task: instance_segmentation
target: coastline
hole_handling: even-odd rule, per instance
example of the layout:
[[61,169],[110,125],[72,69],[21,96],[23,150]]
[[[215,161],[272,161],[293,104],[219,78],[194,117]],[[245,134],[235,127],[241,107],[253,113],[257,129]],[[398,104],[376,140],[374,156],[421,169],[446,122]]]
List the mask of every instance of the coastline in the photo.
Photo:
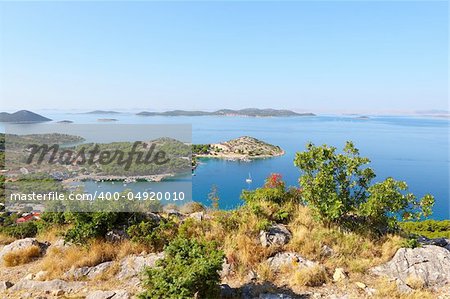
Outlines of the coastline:
[[197,158],[212,158],[216,159],[235,160],[243,160],[243,161],[247,160],[262,159],[276,157],[282,156],[286,153],[285,152],[284,150],[281,150],[281,152],[271,155],[264,155],[252,156],[243,154],[231,153],[217,153],[216,155],[206,154],[200,154],[194,156]]

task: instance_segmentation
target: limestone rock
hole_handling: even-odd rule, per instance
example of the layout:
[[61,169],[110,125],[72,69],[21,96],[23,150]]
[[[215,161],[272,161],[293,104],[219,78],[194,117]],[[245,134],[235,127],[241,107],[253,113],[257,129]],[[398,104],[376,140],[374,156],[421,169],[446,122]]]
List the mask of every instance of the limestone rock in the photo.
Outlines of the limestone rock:
[[292,235],[290,232],[284,225],[277,224],[272,226],[267,230],[269,231],[261,231],[259,237],[261,243],[263,247],[268,247],[272,245],[280,245],[278,246],[284,245],[288,243],[292,237]]
[[427,287],[438,287],[450,282],[450,251],[442,247],[431,245],[426,245],[426,246],[412,249],[410,248],[400,248],[389,262],[371,269],[372,273],[379,275],[383,275],[395,279],[399,285],[407,285],[407,281],[410,277],[421,279]]
[[121,260],[119,267],[120,267],[119,271],[116,277],[119,279],[125,279],[138,276],[146,267],[155,267],[158,260],[164,258],[164,253],[154,253],[146,255],[132,255],[128,256]]
[[333,275],[333,281],[335,282],[339,282],[344,280],[348,278],[348,277],[344,269],[342,268],[336,268]]
[[1,281],[0,284],[0,291],[1,291],[11,288],[13,285],[13,283],[9,281]]
[[97,276],[104,273],[107,270],[113,265],[113,262],[109,261],[111,262],[105,262],[92,267],[84,267],[71,269],[65,273],[64,277],[67,278],[75,279],[77,280],[83,278],[93,279]]
[[48,245],[48,244],[39,242],[34,238],[26,238],[24,239],[17,240],[3,247],[3,248],[0,252],[0,261],[3,260],[4,255],[11,252],[28,248],[34,246],[38,246],[40,249],[42,254],[47,249]]
[[67,292],[69,290],[79,290],[87,284],[84,282],[68,282],[58,279],[54,279],[56,280],[46,281],[22,280],[21,280],[9,289],[13,291],[21,291],[25,290],[32,291],[47,291],[51,292],[57,290],[63,290]]
[[297,267],[301,268],[306,267],[311,267],[317,265],[315,262],[306,259],[294,252],[281,252],[274,255],[276,256],[270,257],[267,261],[267,262],[269,266],[273,271],[277,271],[281,269],[283,267],[291,267],[295,268]]

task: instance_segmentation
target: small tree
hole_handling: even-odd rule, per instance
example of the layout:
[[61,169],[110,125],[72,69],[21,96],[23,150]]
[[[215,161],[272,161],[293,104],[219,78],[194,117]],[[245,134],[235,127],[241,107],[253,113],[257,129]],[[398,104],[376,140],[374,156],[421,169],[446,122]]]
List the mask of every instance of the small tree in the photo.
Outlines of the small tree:
[[212,203],[212,205],[213,209],[218,210],[219,208],[219,201],[220,199],[218,193],[218,189],[216,185],[213,185],[209,194],[208,193],[208,198]]
[[194,298],[218,298],[220,277],[219,272],[221,270],[224,254],[218,250],[216,244],[211,242],[200,242],[193,239],[177,238],[168,245],[165,249],[165,257],[157,263],[158,267],[154,268],[149,268],[146,272],[147,279],[145,281],[148,290],[138,297],[144,299],[148,299],[171,298],[175,299]]
[[336,148],[325,145],[321,146],[316,146],[311,143],[307,144],[307,150],[296,154],[294,164],[302,170],[300,181],[303,199],[308,203],[315,213],[316,217],[326,224],[336,224],[348,226],[352,228],[362,227],[381,232],[395,225],[397,217],[405,219],[417,219],[431,214],[431,208],[434,203],[434,198],[429,194],[419,200],[411,193],[403,194],[407,189],[406,183],[397,181],[391,178],[379,183],[371,184],[376,175],[371,168],[364,166],[371,162],[368,158],[361,157],[352,142],[347,142],[342,153],[336,153]]

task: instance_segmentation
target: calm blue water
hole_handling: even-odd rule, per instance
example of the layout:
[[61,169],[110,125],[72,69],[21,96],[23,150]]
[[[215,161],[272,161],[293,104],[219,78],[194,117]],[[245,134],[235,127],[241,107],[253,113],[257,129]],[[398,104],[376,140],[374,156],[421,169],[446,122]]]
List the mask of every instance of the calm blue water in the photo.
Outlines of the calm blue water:
[[[207,159],[196,169],[196,176],[192,177],[193,183],[193,198],[208,205],[208,195],[212,185],[217,185],[219,192],[221,209],[230,209],[242,203],[239,197],[242,189],[249,188],[253,189],[261,186],[268,175],[274,172],[281,173],[288,185],[298,185],[299,171],[292,163],[296,152],[304,150],[306,143],[310,141],[317,144],[327,144],[342,148],[346,140],[352,140],[360,150],[361,155],[369,157],[377,174],[377,180],[381,180],[389,176],[399,180],[404,180],[409,184],[410,190],[419,196],[429,193],[433,194],[436,199],[433,218],[438,219],[450,218],[449,193],[449,170],[450,166],[449,151],[449,120],[406,117],[372,117],[366,121],[352,117],[321,116],[316,117],[270,118],[220,117],[141,117],[130,114],[122,114],[106,116],[44,112],[42,114],[55,120],[62,120],[66,119],[85,124],[96,123],[97,118],[116,118],[119,124],[193,124],[193,143],[214,143],[246,135],[251,136],[282,147],[286,152],[285,156],[246,163]],[[244,181],[250,172],[254,182],[250,186]]]

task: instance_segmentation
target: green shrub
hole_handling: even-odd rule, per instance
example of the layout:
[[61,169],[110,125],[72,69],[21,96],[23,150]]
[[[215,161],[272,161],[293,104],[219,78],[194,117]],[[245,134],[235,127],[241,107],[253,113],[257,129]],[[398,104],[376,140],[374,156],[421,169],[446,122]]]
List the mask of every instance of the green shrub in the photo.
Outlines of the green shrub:
[[400,228],[406,232],[406,233],[424,236],[428,238],[450,238],[450,220],[444,220],[440,221],[434,220],[423,220],[425,221],[412,222],[414,221],[402,222],[399,223]]
[[65,213],[65,221],[74,224],[74,226],[66,232],[65,239],[68,241],[80,244],[91,238],[101,238],[105,236],[107,232],[113,229],[126,229],[127,227],[139,222],[146,217],[141,213],[117,212],[93,212],[89,213],[75,212]]
[[351,142],[347,142],[342,153],[336,153],[336,148],[325,145],[321,146],[315,146],[311,143],[307,145],[307,150],[296,154],[294,164],[301,169],[300,183],[302,190],[302,197],[314,212],[315,216],[325,224],[336,224],[350,229],[382,234],[396,227],[397,218],[408,219],[418,219],[431,214],[431,209],[434,203],[434,198],[429,194],[419,200],[411,193],[407,193],[407,187],[406,183],[389,178],[376,184],[371,183],[375,176],[374,170],[364,166],[370,163],[370,159],[359,156],[359,151]]
[[158,221],[154,220],[150,220],[142,221],[140,223],[132,225],[127,229],[127,233],[131,238],[132,241],[144,244],[152,248],[153,250],[158,251],[162,250],[164,246],[168,244],[175,237],[177,233],[177,227],[176,223],[171,220],[166,220],[162,219]]
[[218,271],[221,269],[224,256],[222,252],[217,250],[216,244],[209,242],[201,242],[191,239],[177,238],[168,245],[165,249],[165,257],[158,262],[158,267],[146,270],[146,278],[144,282],[147,289],[144,293],[140,294],[138,298],[145,299],[150,299],[171,298],[175,299],[194,298],[218,298],[220,277]]
[[38,231],[38,227],[34,221],[30,221],[24,223],[14,224],[9,226],[5,226],[1,228],[0,232],[1,232],[11,237],[17,238],[20,239],[20,238],[35,237]]

